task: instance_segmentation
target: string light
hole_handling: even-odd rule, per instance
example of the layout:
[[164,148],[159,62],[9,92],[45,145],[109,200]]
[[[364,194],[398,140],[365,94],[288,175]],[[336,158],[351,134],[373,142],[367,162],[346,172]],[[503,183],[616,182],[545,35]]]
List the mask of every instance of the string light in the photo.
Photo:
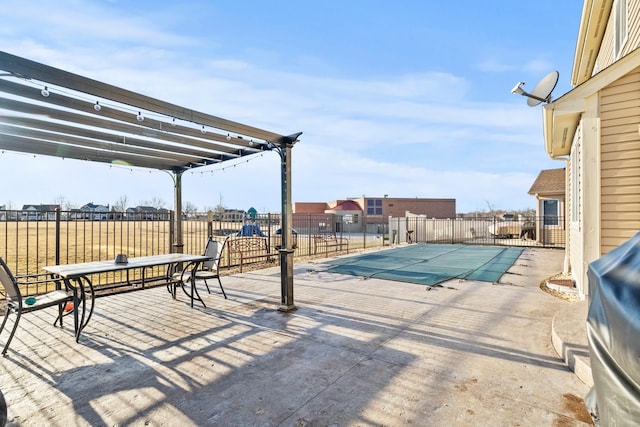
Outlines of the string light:
[[[93,107],[95,111],[101,111],[103,106],[106,105],[111,108],[119,110],[129,111],[135,114],[135,110],[131,109],[123,108],[123,106],[119,104],[102,104],[98,101],[94,101],[89,97],[82,93],[78,93],[75,91],[66,90],[62,87],[56,87],[56,93],[72,97],[93,103]],[[51,93],[47,84],[40,92],[43,97],[49,97]],[[136,120],[139,122],[143,122],[146,115],[143,115],[141,111],[137,111]],[[226,136],[227,141],[231,141],[234,137],[239,139],[243,139],[243,137],[239,135],[233,136],[228,132]],[[157,115],[152,112],[151,111],[150,116],[157,116],[159,121],[168,116],[164,115]],[[170,122],[171,126],[177,126],[177,120],[173,116]],[[209,132],[203,124],[202,126],[201,133],[205,134]],[[261,143],[253,141],[253,145],[260,145]]]
[[[90,97],[83,96],[71,91],[65,91],[64,88],[55,88],[56,93],[60,93],[64,96],[70,96],[87,101],[92,104],[93,108],[96,112],[101,112],[103,105],[98,101],[91,100]],[[231,167],[235,168],[238,164],[247,163],[256,158],[252,156],[250,159],[235,164],[222,167],[201,173],[209,173],[213,174],[219,171],[225,171],[226,167]],[[264,142],[254,141],[252,138],[248,140],[248,145],[252,147],[259,147],[262,151],[266,147],[271,148],[270,144]],[[228,132],[226,136],[226,141],[232,141],[235,137],[239,140],[244,140],[243,136],[237,134],[233,136]],[[42,96],[46,98],[50,96],[50,92],[47,85],[42,88],[40,92]],[[145,122],[145,115],[138,111],[135,119],[140,123]],[[123,110],[122,105],[111,105],[108,102],[106,107]],[[177,119],[171,116],[170,126],[177,126]],[[201,125],[200,133],[207,134],[208,132],[205,125]],[[135,114],[135,110],[124,108],[125,111]],[[122,143],[126,145],[126,136],[122,135]],[[166,121],[167,116],[163,115],[157,117],[163,117]],[[150,117],[156,117],[152,111]],[[255,153],[262,157],[263,153]],[[5,150],[2,150],[1,154],[5,154]],[[226,160],[220,164],[227,164]],[[118,168],[118,165],[109,165]],[[131,168],[129,172],[135,172]],[[36,159],[36,154],[32,156]],[[191,173],[194,173],[192,169]]]
[[[56,93],[58,91],[64,95],[70,96],[87,101],[93,102],[90,98],[74,92],[75,91],[67,91],[62,88],[56,88]],[[98,112],[102,110],[104,104],[101,104],[100,101],[96,101],[93,105],[94,110]],[[41,91],[41,95],[46,98],[50,96],[50,92],[47,84]],[[141,111],[137,111],[136,120],[141,123],[145,121],[145,115],[143,115]],[[245,139],[240,135],[233,136],[228,132],[225,140],[230,141],[234,138],[241,139],[239,140]],[[249,146],[259,146],[263,143],[251,140],[250,138],[249,142]],[[175,117],[171,117],[170,126],[177,126],[177,121]],[[199,131],[203,134],[209,133],[204,124]],[[122,105],[106,105],[109,107],[116,109],[122,109]],[[164,115],[158,115],[159,119],[157,120],[161,120],[160,117],[167,117]],[[135,110],[128,110],[135,114]],[[151,116],[155,116],[152,112]],[[162,126],[161,122],[160,126]]]

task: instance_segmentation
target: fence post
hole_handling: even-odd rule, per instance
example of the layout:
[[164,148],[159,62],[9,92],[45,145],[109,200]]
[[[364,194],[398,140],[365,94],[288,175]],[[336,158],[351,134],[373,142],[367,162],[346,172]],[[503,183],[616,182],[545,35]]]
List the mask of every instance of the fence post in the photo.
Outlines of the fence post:
[[307,220],[308,218],[307,227],[307,254],[309,257],[312,253],[311,243],[312,239],[312,235],[317,233],[317,229],[312,231],[312,215],[308,213]]
[[169,211],[169,230],[168,249],[168,253],[174,253],[174,248],[173,244],[175,235],[175,213],[173,210]]
[[451,219],[451,234],[452,238],[451,239],[451,243],[454,244],[455,242],[455,217],[452,221]]
[[60,265],[60,240],[61,236],[60,229],[61,211],[59,207],[55,209],[55,265]]
[[497,227],[497,223],[496,218],[497,217],[493,216],[493,229],[494,231],[493,236],[493,240],[494,244],[497,237],[497,231],[498,233]]
[[367,226],[367,224],[363,222],[361,217],[359,216],[358,220],[360,221],[361,227],[363,231],[363,249],[367,248],[366,247]]
[[212,237],[213,235],[213,211],[209,210],[207,213],[207,231],[208,237]]

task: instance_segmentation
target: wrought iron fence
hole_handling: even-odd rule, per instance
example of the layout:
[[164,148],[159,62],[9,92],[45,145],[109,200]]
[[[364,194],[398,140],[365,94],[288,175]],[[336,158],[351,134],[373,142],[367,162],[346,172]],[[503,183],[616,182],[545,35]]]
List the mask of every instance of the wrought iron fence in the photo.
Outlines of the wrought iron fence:
[[[129,214],[108,213],[92,216],[57,210],[49,212],[0,211],[0,255],[16,275],[42,274],[42,266],[114,259],[119,254],[126,254],[131,257],[168,253],[177,251],[172,246],[175,231],[173,212]],[[494,218],[450,219],[430,219],[418,216],[411,217],[353,221],[351,217],[332,214],[310,215],[294,214],[292,220],[294,257],[320,257],[403,243],[459,243],[475,245],[498,245],[552,247],[561,248],[565,246],[565,220],[561,217],[547,217],[531,218],[515,221],[506,221]],[[208,236],[241,238],[249,233],[265,238],[268,252],[275,253],[281,247],[280,214],[255,214],[242,219],[216,220],[212,212],[192,214],[183,219],[183,253],[202,254]],[[94,278],[94,282],[97,286],[126,281],[125,273],[111,273]],[[221,264],[222,268],[232,269],[239,258],[225,251]],[[347,240],[348,244],[326,244],[319,250],[318,235],[332,237],[341,242]],[[166,272],[158,270],[146,274],[161,276]]]
[[[0,211],[0,255],[16,275],[30,275],[42,273],[42,266],[49,265],[75,263],[114,259],[119,253],[134,256],[154,255],[169,252],[172,239],[171,212],[130,214],[108,213],[97,215],[58,210],[44,212]],[[95,283],[102,283],[117,280],[123,280],[123,273],[101,275]]]
[[[42,273],[42,266],[116,259],[117,254],[126,254],[130,257],[161,254],[177,251],[172,246],[175,231],[173,212],[129,214],[110,212],[97,215],[57,210],[44,212],[0,211],[0,255],[15,274],[22,275]],[[333,255],[347,251],[383,245],[387,241],[381,233],[388,226],[377,224],[355,232],[349,224],[345,224],[341,215],[293,215],[293,233],[294,257]],[[260,235],[266,239],[268,251],[275,252],[281,247],[280,214],[259,214],[239,220],[235,218],[216,220],[212,212],[191,214],[183,219],[183,253],[203,253],[208,236],[220,238],[232,235],[235,239],[247,225],[254,225],[253,230],[259,230]],[[348,238],[351,245],[343,247],[332,247],[330,251],[318,252],[314,245],[313,236],[320,233],[334,233],[339,237]],[[92,281],[98,286],[126,280],[125,273],[112,273],[95,276]],[[221,263],[221,268],[233,268],[238,259],[226,253]],[[160,276],[165,272],[157,270],[146,272],[151,277]],[[127,277],[132,280],[138,277]]]

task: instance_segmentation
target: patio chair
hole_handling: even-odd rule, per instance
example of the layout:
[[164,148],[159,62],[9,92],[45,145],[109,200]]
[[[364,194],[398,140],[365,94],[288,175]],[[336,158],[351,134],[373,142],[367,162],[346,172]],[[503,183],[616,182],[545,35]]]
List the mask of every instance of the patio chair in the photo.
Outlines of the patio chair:
[[6,425],[8,417],[8,414],[6,401],[3,394],[1,390],[0,391],[0,426],[4,427]]
[[[65,310],[66,303],[73,302],[74,311],[78,304],[78,300],[76,291],[72,289],[66,290],[60,290],[60,282],[56,283],[56,290],[44,294],[26,297],[23,297],[21,293],[19,283],[8,267],[4,260],[0,257],[0,282],[4,290],[4,294],[6,301],[6,309],[4,318],[0,327],[0,334],[1,334],[11,313],[15,313],[16,316],[13,327],[2,351],[2,355],[6,356],[10,344],[14,336],[21,318],[22,314],[32,312],[54,306],[58,306],[58,315],[53,324],[54,326],[59,322],[62,327],[62,320]],[[29,284],[37,284],[54,283],[54,281],[45,274],[29,276]],[[74,315],[75,327],[77,331],[77,320]],[[39,279],[41,275],[43,279]]]
[[[211,294],[211,291],[209,287],[208,280],[213,279],[217,279],[222,293],[225,299],[228,299],[221,282],[219,271],[220,261],[222,257],[224,248],[228,239],[228,237],[222,242],[209,237],[205,248],[204,255],[210,257],[210,260],[204,261],[199,269],[192,273],[191,269],[186,269],[174,274],[174,278],[179,278],[181,283],[185,283],[190,281],[192,277],[203,280],[209,294]],[[195,282],[190,285],[195,286]]]

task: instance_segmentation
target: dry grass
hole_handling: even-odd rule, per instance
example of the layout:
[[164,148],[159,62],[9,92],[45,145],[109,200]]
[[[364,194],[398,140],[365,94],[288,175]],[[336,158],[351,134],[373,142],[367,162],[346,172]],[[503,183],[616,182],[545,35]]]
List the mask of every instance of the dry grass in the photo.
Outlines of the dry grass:
[[[0,222],[0,244],[0,255],[7,263],[14,274],[26,276],[42,273],[42,266],[57,264],[56,251],[62,264],[114,259],[117,254],[123,253],[133,257],[166,253],[171,252],[170,241],[170,221],[95,221],[75,220],[71,221],[12,221]],[[184,243],[183,252],[188,253],[201,253],[208,236],[208,223],[200,221],[185,221],[184,226]],[[139,279],[141,271],[131,271],[128,276],[121,272],[100,274],[92,278],[94,284],[98,286]],[[300,235],[300,245],[296,253],[304,255],[295,257],[296,262],[304,260],[324,258],[326,254],[306,255],[311,251],[308,246],[310,239]],[[238,260],[234,257],[229,258],[226,250],[221,266],[221,275],[239,273]],[[41,285],[36,289],[31,285],[22,287],[24,294],[36,294],[55,289],[55,284],[50,283],[46,286]],[[277,261],[269,263],[261,262],[245,264],[242,271],[248,271],[276,266]],[[147,277],[165,275],[165,269],[157,268],[146,272]],[[354,247],[364,245],[364,240],[354,239],[349,252],[354,253],[361,250]],[[213,230],[217,232],[224,230],[214,223]],[[329,256],[344,254],[346,252],[329,252]],[[232,231],[230,227],[235,224],[224,224],[226,231]]]
[[59,247],[60,262],[71,263],[113,258],[119,253],[125,253],[131,256],[142,256],[150,254],[167,252],[166,244],[169,234],[169,225],[167,221],[61,221],[59,232],[54,221],[36,221],[10,222],[0,223],[0,242],[4,243],[4,249],[0,254],[15,272],[22,274],[35,274],[41,266],[55,264],[56,258],[56,248]]

